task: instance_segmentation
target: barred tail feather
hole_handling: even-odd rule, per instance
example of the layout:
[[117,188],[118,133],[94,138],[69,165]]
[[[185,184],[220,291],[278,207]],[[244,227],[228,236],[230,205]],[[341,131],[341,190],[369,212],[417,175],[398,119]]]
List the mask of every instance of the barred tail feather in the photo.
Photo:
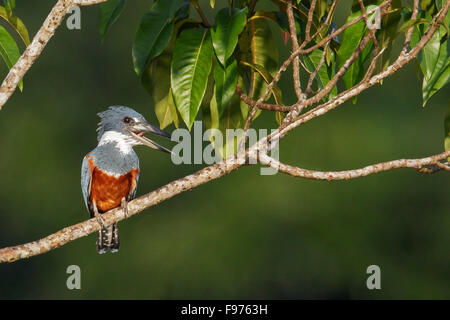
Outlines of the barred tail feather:
[[103,228],[99,231],[99,236],[97,242],[97,250],[99,254],[102,254],[108,252],[106,251],[117,252],[119,249],[120,245],[118,229],[117,223],[114,223],[113,225]]
[[115,223],[111,226],[113,227],[112,238],[110,249],[112,253],[119,251],[120,246],[120,242],[119,237],[118,227],[117,223]]

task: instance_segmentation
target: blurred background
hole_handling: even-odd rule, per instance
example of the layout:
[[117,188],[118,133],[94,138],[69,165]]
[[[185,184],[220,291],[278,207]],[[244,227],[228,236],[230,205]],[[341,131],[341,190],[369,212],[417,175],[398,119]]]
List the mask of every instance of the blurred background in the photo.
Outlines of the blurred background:
[[[0,298],[37,299],[185,299],[284,299],[315,298],[414,299],[450,299],[450,218],[449,175],[441,172],[433,175],[420,174],[412,170],[402,169],[350,181],[326,182],[293,178],[286,175],[260,176],[259,166],[250,166],[173,198],[120,223],[121,249],[117,254],[97,255],[95,243],[97,234],[77,240],[46,254],[0,266]],[[80,187],[80,169],[83,156],[96,146],[96,114],[111,105],[126,105],[134,108],[156,124],[151,98],[141,85],[132,68],[131,47],[141,17],[150,7],[149,1],[128,1],[122,14],[101,44],[98,32],[98,7],[82,7],[81,30],[68,30],[64,22],[24,79],[24,91],[15,93],[0,113],[0,248],[35,240],[88,218]],[[421,85],[412,63],[387,80],[359,95],[357,106],[349,103],[295,130],[281,142],[280,159],[287,163],[316,170],[346,170],[393,159],[422,157],[442,152],[444,134],[443,121],[450,95],[444,88],[431,99],[426,108],[422,108]],[[141,167],[138,196],[204,167],[197,165],[174,165],[166,154],[137,146]],[[32,38],[56,1],[42,0],[38,4],[34,1],[18,1],[15,12],[26,24]],[[81,290],[66,289],[66,267],[74,264],[81,267]],[[381,290],[368,290],[366,268],[373,263],[381,267]],[[255,123],[256,128],[273,128],[276,124],[272,113],[262,114]],[[289,72],[282,79],[280,85],[288,93],[284,99],[287,104],[294,101]],[[288,56],[291,47],[279,40],[280,62]],[[3,63],[0,69],[2,78],[8,73]],[[206,10],[210,1],[200,1]]]

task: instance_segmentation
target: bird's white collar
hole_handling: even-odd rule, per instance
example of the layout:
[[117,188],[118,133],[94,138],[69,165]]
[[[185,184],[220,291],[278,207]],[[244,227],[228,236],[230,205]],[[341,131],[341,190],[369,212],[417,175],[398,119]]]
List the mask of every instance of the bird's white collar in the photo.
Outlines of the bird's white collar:
[[134,139],[129,136],[126,135],[116,131],[107,131],[105,132],[104,132],[99,141],[98,146],[99,146],[110,143],[115,143],[121,153],[126,154],[133,152],[132,146],[139,144]]

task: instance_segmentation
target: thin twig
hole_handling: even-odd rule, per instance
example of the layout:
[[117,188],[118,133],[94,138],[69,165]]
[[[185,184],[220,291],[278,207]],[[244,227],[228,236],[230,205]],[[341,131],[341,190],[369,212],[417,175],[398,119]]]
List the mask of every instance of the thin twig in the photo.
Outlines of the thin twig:
[[[286,9],[288,20],[293,51],[295,51],[299,48],[298,42],[294,16],[293,11],[292,1],[288,1]],[[294,89],[297,96],[298,101],[304,100],[304,96],[302,92],[300,79],[299,56],[295,56],[293,63],[293,77]]]
[[370,34],[367,34],[362,40],[358,47],[352,54],[344,63],[337,73],[333,77],[326,85],[326,86],[315,95],[304,102],[304,106],[308,106],[314,104],[318,102],[330,93],[333,88],[337,83],[343,76],[347,71],[350,66],[356,61],[362,51],[366,47],[370,40]]
[[[411,39],[414,27],[415,26],[411,26],[406,33],[405,38],[404,44],[401,53],[402,55],[407,54],[405,53],[409,50],[410,44]],[[419,6],[419,0],[414,0],[413,8],[411,18],[411,20],[413,20],[417,18]]]
[[312,0],[308,13],[308,17],[306,26],[305,35],[305,39],[306,41],[310,41],[310,31],[313,18],[314,11],[316,4],[316,0]]
[[247,17],[251,17],[254,13],[255,12],[255,8],[257,0],[252,0],[252,3],[250,5]]
[[[375,56],[378,55],[379,51],[379,45],[377,40],[375,36],[375,30],[371,25],[369,22],[366,11],[365,7],[362,0],[358,0],[360,5],[361,11],[364,19],[366,23],[366,25],[371,36],[371,38],[374,44],[374,54]],[[380,20],[383,18],[380,12]],[[392,1],[387,1],[390,2]]]
[[[392,75],[397,71],[416,58],[419,53],[432,37],[438,28],[438,22],[443,20],[448,11],[450,4],[450,0],[448,0],[440,13],[436,15],[434,21],[429,25],[427,30],[416,46],[405,54],[400,54],[398,58],[387,68],[364,82],[360,83],[353,87],[341,93],[329,101],[299,116],[291,122],[282,124],[278,129],[278,130],[269,135],[269,139],[273,139],[278,140],[296,127],[315,118],[323,115],[341,105],[345,102],[351,99],[370,87],[380,82],[384,79]],[[309,99],[304,103],[306,104],[311,103]]]
[[263,110],[275,111],[282,112],[287,112],[291,110],[291,107],[282,106],[278,105],[261,103],[262,104],[257,104],[257,102],[246,95],[243,91],[238,85],[236,89],[236,91],[242,101],[244,101],[247,105]]
[[[269,94],[273,87],[273,86],[277,84],[281,77],[282,73],[284,73],[297,55],[308,54],[317,49],[324,46],[331,40],[347,29],[349,27],[359,22],[364,17],[360,16],[350,22],[345,24],[335,31],[323,39],[318,43],[304,50],[304,45],[306,45],[306,41],[303,42],[301,46],[286,59],[281,66],[266,89],[266,91],[263,96],[265,100]],[[383,3],[378,7],[381,9],[385,7],[387,3]],[[368,15],[372,13],[377,9],[373,9],[368,11]],[[314,39],[316,35],[320,31],[319,29],[312,38]],[[324,24],[320,27],[323,28]]]
[[307,87],[305,91],[305,95],[308,95],[311,91],[313,81],[317,75],[319,71],[322,67],[325,61],[326,56],[326,52],[329,46],[329,43],[327,43],[325,47],[320,60],[317,67],[310,75],[308,82]]

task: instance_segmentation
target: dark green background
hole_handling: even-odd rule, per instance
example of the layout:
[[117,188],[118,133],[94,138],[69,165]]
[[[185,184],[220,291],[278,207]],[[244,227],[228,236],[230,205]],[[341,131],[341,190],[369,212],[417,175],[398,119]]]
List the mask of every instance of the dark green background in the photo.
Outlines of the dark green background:
[[[260,176],[258,166],[243,168],[227,176],[175,197],[120,224],[121,250],[118,254],[97,255],[95,248],[96,234],[77,240],[49,253],[13,263],[0,265],[0,298],[136,298],[140,299],[209,298],[450,298],[450,220],[449,175],[444,173],[426,175],[403,169],[351,181],[323,182],[293,178],[286,175]],[[82,157],[96,146],[96,113],[113,104],[130,105],[156,124],[150,96],[141,86],[132,68],[131,45],[141,16],[149,7],[149,1],[128,1],[123,13],[102,44],[98,32],[96,7],[82,8],[82,30],[71,31],[62,25],[24,79],[24,93],[16,92],[0,113],[0,248],[35,240],[88,217],[80,191],[80,169]],[[407,157],[420,157],[443,152],[443,120],[449,97],[446,87],[432,99],[425,109],[421,107],[421,86],[412,64],[380,85],[375,86],[360,96],[356,106],[349,103],[299,128],[281,142],[280,155],[282,161],[309,169],[330,170],[351,169],[378,162]],[[138,196],[192,172],[203,166],[173,165],[167,155],[138,146],[141,168]],[[17,1],[16,13],[27,25],[32,37],[56,1]],[[380,265],[382,274],[382,290],[369,291],[366,287],[366,267],[372,264]],[[82,289],[71,291],[66,288],[66,268],[73,264],[81,266]],[[267,113],[256,120],[256,127],[275,127],[273,115]],[[291,95],[284,96],[287,103],[294,100],[288,73],[279,85]],[[288,55],[290,48],[278,41],[282,59]],[[2,65],[1,76],[8,71]],[[210,1],[200,1],[205,8]]]

